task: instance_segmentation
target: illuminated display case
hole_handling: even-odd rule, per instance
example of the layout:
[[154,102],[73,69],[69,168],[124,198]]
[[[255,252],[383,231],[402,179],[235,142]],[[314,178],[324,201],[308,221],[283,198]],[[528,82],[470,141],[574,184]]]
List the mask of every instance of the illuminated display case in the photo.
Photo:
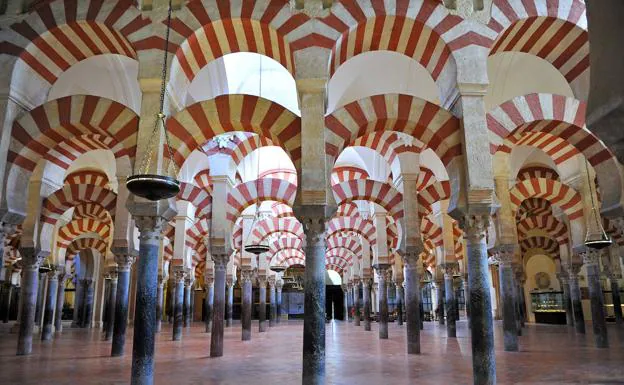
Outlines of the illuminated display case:
[[559,324],[566,324],[566,314],[563,299],[563,292],[559,291],[536,291],[531,293],[531,300],[532,310],[534,314],[536,323]]

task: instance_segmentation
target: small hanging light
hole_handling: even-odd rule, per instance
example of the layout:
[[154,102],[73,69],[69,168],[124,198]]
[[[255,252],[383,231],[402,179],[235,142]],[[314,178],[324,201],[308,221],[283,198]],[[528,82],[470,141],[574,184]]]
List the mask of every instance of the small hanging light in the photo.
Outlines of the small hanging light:
[[279,265],[275,264],[270,266],[270,270],[271,270],[279,274],[285,271],[286,269],[287,268],[283,265]]
[[610,246],[612,243],[612,239],[607,235],[603,226],[600,220],[600,216],[595,205],[595,204],[591,180],[587,163],[585,159],[585,165],[588,183],[592,206],[591,213],[596,225],[595,229],[592,229],[587,223],[587,231],[585,239],[585,245],[586,247],[598,250]]
[[[244,246],[245,251],[257,255],[268,252],[270,248],[269,248],[268,244],[261,242],[257,244],[250,244]],[[259,177],[260,173],[259,171],[260,157],[260,150],[258,150],[257,169],[257,173],[255,183],[256,190],[256,194],[258,194]],[[254,219],[251,226],[252,230],[256,223],[259,218],[259,207],[261,202],[257,201],[255,205],[255,210]],[[247,241],[251,235],[251,230],[248,236]]]
[[[126,186],[131,193],[149,200],[154,201],[171,198],[178,194],[180,190],[180,182],[176,179],[177,169],[174,162],[168,133],[166,127],[164,109],[164,104],[167,74],[167,61],[168,55],[169,37],[171,26],[172,4],[171,0],[169,0],[168,16],[161,79],[160,108],[156,118],[153,131],[148,143],[147,151],[142,160],[138,171],[133,175],[128,177],[126,181]],[[158,146],[161,129],[164,133],[165,139],[165,146],[168,152],[169,159],[163,167],[163,175],[155,174],[151,174],[150,171],[153,165],[154,158],[158,156],[159,151]]]

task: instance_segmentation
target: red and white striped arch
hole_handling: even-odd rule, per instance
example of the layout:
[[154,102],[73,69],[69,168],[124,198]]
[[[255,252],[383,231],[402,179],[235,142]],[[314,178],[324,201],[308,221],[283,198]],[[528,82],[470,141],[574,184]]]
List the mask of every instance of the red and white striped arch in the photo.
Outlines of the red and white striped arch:
[[[586,103],[560,95],[546,94],[530,94],[516,97],[498,106],[487,114],[487,123],[490,131],[491,149],[492,154],[499,150],[509,153],[512,146],[517,144],[526,134],[535,133],[549,134],[564,140],[584,155],[593,166],[597,166],[613,157],[609,149],[594,136],[585,126]],[[546,147],[549,143],[548,139],[535,143],[552,156],[556,163],[561,163],[574,154],[566,155],[571,151],[556,147]],[[532,136],[531,141],[536,142],[536,138]],[[521,144],[529,144],[525,142]]]
[[111,228],[110,224],[102,222],[89,218],[80,219],[74,220],[59,228],[58,235],[57,247],[62,249],[67,247],[73,240],[82,235],[90,233],[98,236],[105,241],[109,240],[111,233]]
[[326,261],[331,261],[336,258],[344,260],[348,265],[352,265],[355,261],[359,259],[358,255],[357,255],[351,250],[344,248],[339,247],[337,248],[333,248],[326,251],[325,257]]
[[195,217],[199,219],[204,218],[210,219],[212,212],[212,198],[210,194],[203,189],[191,183],[182,182],[180,185],[180,190],[176,197],[177,200],[182,201],[188,201],[196,208]]
[[44,222],[54,225],[60,216],[70,208],[86,203],[98,203],[110,213],[114,212],[115,208],[117,195],[111,190],[97,186],[89,185],[67,185],[57,190],[49,196],[43,200],[41,217]]
[[[33,109],[18,119],[13,124],[8,159],[13,164],[28,172],[32,172],[40,159],[48,154],[51,149],[60,150],[59,144],[88,135],[108,136],[112,141],[110,149],[116,158],[128,156],[133,160],[136,150],[136,136],[139,118],[133,111],[121,104],[105,98],[94,96],[75,95],[53,100]],[[67,159],[47,158],[62,168],[68,168]],[[62,154],[65,158],[71,158],[71,154]],[[78,151],[82,148],[73,148]]]
[[535,216],[548,215],[552,215],[552,207],[551,203],[547,200],[542,198],[530,198],[523,201],[518,208],[516,216],[519,219]]
[[498,33],[502,32],[514,23],[524,19],[535,17],[549,17],[566,21],[578,26],[580,28],[587,29],[585,3],[581,0],[561,0],[544,2],[540,0],[524,0],[520,1],[512,0],[494,0],[492,6],[492,18],[487,26]]
[[90,184],[102,187],[106,187],[108,185],[109,181],[107,174],[103,171],[91,169],[82,169],[73,172],[68,175],[64,178],[64,183],[73,184]]
[[334,270],[340,273],[344,272],[348,267],[352,265],[353,264],[349,261],[343,258],[336,256],[327,256],[325,259],[325,268],[328,270]]
[[165,261],[169,261],[173,259],[174,253],[173,248],[171,243],[168,244],[163,247],[163,260]]
[[272,266],[274,264],[279,265],[283,264],[286,260],[295,258],[304,262],[299,264],[305,265],[305,255],[303,251],[296,249],[286,249],[279,251],[273,255],[273,260],[271,263]]
[[105,255],[108,248],[107,242],[101,239],[90,237],[88,238],[83,238],[77,239],[70,243],[66,251],[65,257],[67,261],[72,261],[79,252],[86,249],[93,249],[99,252],[100,254]]
[[233,223],[242,212],[248,207],[263,201],[274,201],[283,203],[289,206],[293,205],[297,190],[297,186],[284,180],[269,178],[262,178],[255,180],[240,184],[231,190],[227,198],[227,212],[226,216],[229,221]]
[[454,248],[455,256],[457,260],[462,260],[464,257],[463,233],[463,231],[461,230],[457,221],[453,220],[453,236]]
[[101,222],[107,223],[111,223],[113,218],[114,218],[109,211],[100,204],[92,202],[84,203],[75,206],[74,209],[72,219],[74,220],[76,219],[89,218],[97,220]]
[[204,190],[209,194],[213,193],[212,192],[212,180],[210,174],[210,170],[206,169],[204,169],[195,175],[194,180],[195,184],[199,187]]
[[443,233],[442,228],[434,223],[427,217],[423,217],[421,221],[421,228],[420,228],[423,238],[429,240],[433,247],[439,247],[443,245]]
[[367,171],[359,167],[355,166],[337,166],[333,168],[331,175],[331,182],[332,186],[346,181],[353,180],[366,179],[370,177]]
[[421,153],[426,147],[419,141],[415,141],[408,145],[396,132],[382,131],[375,131],[359,137],[350,144],[352,146],[360,146],[369,148],[379,153],[387,162],[390,167],[393,162],[400,153],[408,152]]
[[260,174],[258,178],[280,179],[288,182],[296,186],[297,186],[298,182],[297,174],[296,170],[290,169],[275,169],[271,170],[268,170]]
[[248,156],[256,150],[263,147],[276,146],[269,138],[259,135],[248,133],[244,133],[247,137],[242,140],[237,136],[232,139],[233,142],[236,143],[232,149],[225,150],[227,154],[228,152],[232,158],[232,159],[236,166],[237,166]]
[[352,202],[347,202],[339,205],[337,209],[336,216],[360,216],[360,215],[357,204],[356,204]]
[[276,253],[281,250],[286,249],[302,249],[303,242],[301,238],[295,237],[280,237],[270,242],[268,256],[271,257]]
[[277,218],[269,217],[271,218],[266,218],[257,222],[251,234],[251,243],[254,244],[262,242],[266,238],[274,234],[279,233],[290,234],[303,240],[305,236],[303,226],[295,217]]
[[397,220],[403,217],[402,194],[390,184],[368,179],[360,179],[358,180],[351,180],[333,185],[332,189],[335,201],[338,205],[359,200],[363,200],[376,203],[383,207],[388,213],[392,217]]
[[521,203],[528,198],[543,198],[560,207],[568,216],[570,220],[574,220],[583,216],[583,202],[580,194],[570,187],[557,181],[541,178],[537,179],[529,179],[518,182],[510,191],[510,198],[513,211],[517,211]]
[[274,215],[278,218],[290,217],[294,217],[294,213],[292,207],[283,203],[277,202],[273,204],[271,208]]
[[173,156],[176,163],[181,167],[184,162],[194,149],[198,149],[205,143],[219,134],[236,131],[251,132],[271,139],[273,143],[282,147],[296,166],[301,159],[301,122],[299,117],[278,104],[256,96],[248,95],[223,95],[210,100],[199,102],[189,106],[167,120],[167,125],[170,133],[172,146],[175,150]]
[[554,170],[550,168],[543,166],[530,166],[524,167],[518,172],[516,179],[521,180],[529,179],[534,178],[542,178],[556,180],[560,180],[558,173]]
[[359,137],[374,131],[389,131],[402,132],[412,136],[434,151],[446,166],[454,158],[462,154],[462,139],[459,120],[446,110],[434,104],[410,95],[394,94],[385,94],[368,97],[348,104],[335,111],[325,118],[326,134],[326,153],[336,159],[341,151]]
[[424,217],[431,213],[433,208],[432,205],[437,202],[451,198],[450,197],[450,185],[449,181],[441,181],[429,185],[425,188],[420,191],[417,198],[419,205],[419,216]]
[[328,237],[326,247],[328,252],[335,248],[344,248],[352,251],[356,255],[358,256],[358,260],[362,255],[362,247],[361,242],[358,238],[352,237],[333,236],[329,238]]
[[330,220],[327,225],[327,239],[336,236],[340,237],[345,236],[349,236],[353,234],[359,234],[368,240],[371,245],[376,245],[376,240],[375,227],[371,221],[358,216],[359,217],[349,217],[342,216],[338,217],[335,217]]
[[421,191],[427,186],[436,182],[437,180],[434,173],[428,168],[421,165],[420,170],[418,177],[416,189],[418,190],[416,191]]
[[211,226],[210,220],[207,218],[202,218],[194,223],[186,232],[188,238],[185,245],[194,249],[196,248],[198,244],[203,244],[202,240],[209,234]]
[[42,158],[53,163],[64,169],[68,169],[75,160],[81,155],[87,152],[95,150],[111,150],[117,159],[123,157],[128,153],[134,154],[134,148],[127,152],[120,143],[113,137],[96,134],[87,134],[69,138],[64,141],[57,144],[53,147],[52,146]]
[[387,215],[386,218],[386,227],[387,243],[390,250],[396,250],[399,246],[402,236],[402,229],[399,223],[391,216]]
[[559,243],[553,239],[548,237],[540,236],[536,236],[530,237],[524,239],[519,242],[520,247],[523,254],[532,249],[541,249],[548,255],[555,259],[560,258],[559,249]]
[[345,267],[344,267],[341,265],[326,263],[325,268],[327,270],[331,270],[336,272],[341,275],[344,274]]
[[558,241],[559,244],[567,244],[568,240],[567,227],[565,223],[561,222],[552,215],[541,215],[539,216],[534,216],[525,218],[517,223],[518,238],[523,239],[527,237],[529,232],[536,229],[541,230],[545,232]]
[[104,2],[100,0],[89,0],[85,1],[56,1],[42,2],[20,22],[12,24],[5,34],[4,52],[16,56],[50,85],[54,84],[60,75],[74,64],[93,56],[105,54],[117,54],[136,59],[138,50],[157,48],[150,39],[145,38],[151,23],[150,19],[143,16],[132,2],[125,0],[116,0]]

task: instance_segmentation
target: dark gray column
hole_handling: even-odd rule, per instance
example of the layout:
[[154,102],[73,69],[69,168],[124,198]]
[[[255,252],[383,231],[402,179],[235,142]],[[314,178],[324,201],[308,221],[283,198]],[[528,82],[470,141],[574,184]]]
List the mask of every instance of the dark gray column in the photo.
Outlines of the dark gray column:
[[443,276],[436,280],[436,290],[437,302],[436,315],[438,319],[438,324],[442,326],[445,325],[444,303],[445,293],[444,281]]
[[471,330],[473,373],[473,383],[481,385],[496,385],[496,368],[491,298],[490,291],[488,260],[486,241],[486,232],[489,222],[489,216],[467,216],[462,222],[467,248],[466,252],[468,261],[468,272],[470,292],[469,300],[471,305],[471,316],[470,320]]
[[[138,209],[142,204],[134,203],[135,207],[129,207],[133,212],[136,226],[139,230],[139,253],[136,274],[136,299],[133,335],[131,385],[153,385],[156,321],[157,292],[158,280],[158,259],[162,237],[162,227],[166,224],[168,219],[158,215],[137,216],[135,211],[144,211]],[[161,207],[166,203],[161,201],[157,203],[148,203],[149,207]]]
[[191,327],[191,305],[192,297],[191,299],[192,285],[192,280],[189,274],[185,279],[184,287],[183,310],[183,319],[184,327]]
[[347,300],[347,316],[348,322],[352,322],[354,317],[353,316],[354,313],[353,308],[353,285],[350,281],[347,285],[347,294],[346,292]]
[[48,256],[32,248],[23,248],[19,251],[22,257],[22,270],[20,300],[21,304],[21,313],[19,319],[19,329],[17,351],[17,355],[29,355],[32,351],[32,340],[39,280],[39,269],[40,265],[45,259]]
[[12,301],[13,293],[14,288],[10,280],[4,281],[4,300],[2,305],[3,307],[2,317],[1,319],[3,323],[8,323],[9,321],[10,310]]
[[269,307],[270,311],[269,318],[269,327],[274,327],[276,322],[276,294],[275,289],[276,277],[272,276],[268,278],[269,292],[269,299],[270,303]]
[[524,284],[526,281],[526,275],[523,270],[522,264],[518,263],[513,265],[515,276],[515,298],[517,311],[516,315],[517,323],[517,328],[518,336],[522,336],[522,329],[525,325],[525,314],[524,291]]
[[566,323],[569,327],[574,325],[574,319],[571,301],[570,297],[569,282],[569,277],[567,272],[562,268],[560,272],[557,273],[557,277],[559,281],[561,289],[563,293],[563,303],[566,314]]
[[395,281],[396,299],[397,321],[399,326],[403,326],[403,301],[404,293],[403,282],[401,281]]
[[456,311],[457,313],[454,284],[454,276],[459,270],[459,264],[456,262],[448,262],[443,265],[444,273],[445,297],[447,320],[447,337],[452,338],[456,338]]
[[386,281],[388,276],[387,272],[390,265],[384,264],[378,264],[373,266],[377,274],[378,282],[378,288],[379,320],[379,339],[388,339],[388,308],[387,285]]
[[66,282],[68,278],[68,274],[65,273],[65,266],[59,266],[57,267],[60,271],[58,281],[56,305],[54,325],[55,325],[55,332],[62,332],[63,327],[62,324],[62,317],[64,305],[65,297],[65,290]]
[[601,251],[593,250],[589,250],[582,254],[584,263],[586,267],[589,292],[591,303],[592,323],[595,345],[598,348],[608,348],[608,339],[606,321],[606,316],[604,306],[604,299],[600,279],[600,271],[599,260]]
[[81,280],[76,275],[75,280],[74,305],[73,316],[71,327],[74,328],[80,327],[82,323],[83,306],[84,294],[84,287]]
[[258,278],[259,288],[259,332],[265,332],[267,327],[266,322],[266,289],[267,279],[264,275]]
[[175,280],[174,273],[170,272],[169,278],[167,282],[166,296],[166,307],[167,319],[169,324],[173,324],[174,316],[175,292]]
[[46,293],[47,274],[43,272],[39,272],[39,284],[38,286],[37,297],[35,315],[35,319],[34,321],[35,325],[39,326],[41,325],[43,309]]
[[617,273],[613,273],[609,275],[609,279],[611,288],[614,309],[614,313],[617,325],[621,325],[624,323],[621,305],[621,301],[618,280],[621,279],[621,274]]
[[164,277],[159,273],[157,284],[157,292],[156,315],[156,332],[159,333],[162,328],[163,309],[164,295]]
[[226,299],[226,327],[231,327],[233,323],[233,294],[234,282],[232,278],[226,278],[226,288],[227,292]]
[[246,341],[251,339],[252,293],[252,278],[253,272],[247,268],[243,268],[241,272],[242,300],[241,316],[242,332],[242,340]]
[[91,328],[93,312],[94,298],[94,279],[84,279],[84,296],[83,317],[81,327],[86,328]]
[[504,351],[518,351],[518,333],[516,319],[517,315],[516,308],[516,297],[514,294],[514,274],[512,265],[515,249],[515,245],[503,245],[498,248],[499,278],[503,318],[504,346]]
[[305,229],[306,243],[305,251],[306,263],[304,278],[304,320],[303,343],[303,366],[302,385],[318,385],[325,384],[325,314],[326,302],[325,279],[325,206],[299,206],[295,210]]
[[350,299],[349,286],[350,285],[344,284],[341,285],[343,292],[344,321],[348,321],[350,320],[349,313],[350,308],[349,303]]
[[360,279],[356,277],[356,278],[353,279],[353,288],[352,293],[354,300],[353,298],[354,314],[354,325],[356,326],[360,326],[360,322],[361,318],[360,313],[359,288],[360,284]]
[[412,246],[407,246],[403,256],[405,287],[406,326],[407,340],[407,354],[420,354],[421,351],[420,346],[421,315],[420,296],[420,280],[418,272],[419,257],[422,247]]
[[41,336],[41,341],[48,341],[52,340],[53,334],[53,329],[54,313],[56,308],[56,304],[59,279],[59,272],[55,269],[54,269],[48,273],[48,283],[47,287],[42,329]]
[[[211,251],[211,255],[214,262],[214,303],[212,311],[212,323],[210,353],[210,357],[222,357],[224,348],[224,327],[225,309],[226,269],[230,253],[226,252],[225,247],[212,246]],[[213,246],[216,242],[212,242]]]
[[172,338],[173,341],[177,341],[181,340],[182,336],[182,332],[184,321],[183,307],[184,297],[184,281],[186,274],[182,266],[177,266],[174,268],[175,280],[175,291],[174,314],[174,318]]
[[281,321],[282,315],[282,294],[283,282],[280,277],[280,279],[276,282],[276,322],[278,325]]
[[204,302],[205,326],[205,332],[207,333],[211,332],[212,329],[214,300],[214,277],[204,276],[205,289],[206,295]]
[[131,266],[135,259],[135,256],[131,255],[126,251],[117,251],[115,254],[115,260],[117,264],[117,270],[118,278],[115,308],[113,336],[111,351],[111,356],[122,356],[124,353],[125,340],[128,321],[128,304]]
[[102,330],[105,337],[105,332],[107,328],[108,320],[108,313],[110,293],[110,275],[107,271],[102,279],[104,279],[104,284],[103,288],[104,292],[103,299],[102,325]]
[[109,273],[110,281],[109,279],[110,289],[108,294],[109,296],[107,302],[108,308],[106,314],[107,318],[104,341],[109,341],[113,337],[115,317],[115,312],[117,293],[118,281],[117,268],[118,267],[114,266],[109,268]]
[[[470,295],[468,275],[466,272],[463,277],[464,294],[465,304],[465,312],[467,320],[467,324],[470,328],[470,300],[469,302]],[[464,270],[467,270],[467,261],[465,261],[466,267],[465,265]]]
[[391,267],[389,267],[386,274],[386,285],[387,291],[386,295],[388,300],[388,314],[392,313],[394,310],[391,305],[390,302],[390,298],[394,295],[395,291],[394,282],[393,284],[392,275],[392,271]]
[[362,280],[363,296],[363,307],[364,315],[363,313],[364,323],[364,331],[371,331],[371,292],[372,278],[365,278]]
[[580,288],[579,286],[578,275],[582,266],[582,263],[573,263],[568,266],[569,277],[570,295],[573,311],[574,317],[574,321],[575,329],[578,334],[585,334],[585,324],[581,296]]

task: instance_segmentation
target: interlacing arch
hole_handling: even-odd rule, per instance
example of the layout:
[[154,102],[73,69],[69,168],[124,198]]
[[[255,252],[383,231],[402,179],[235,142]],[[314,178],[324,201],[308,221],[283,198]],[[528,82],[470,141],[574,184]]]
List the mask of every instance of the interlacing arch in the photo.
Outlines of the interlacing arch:
[[519,181],[510,191],[510,198],[512,206],[512,210],[515,212],[520,204],[526,199],[536,197],[548,200],[553,204],[558,206],[568,215],[569,221],[583,217],[583,204],[581,196],[578,192],[566,185],[558,181],[540,178]]
[[344,248],[352,251],[356,255],[358,256],[358,260],[362,255],[362,246],[361,242],[358,238],[354,237],[346,236],[339,236],[335,235],[328,238],[326,246],[327,251],[331,250],[335,248]]
[[90,237],[76,239],[67,246],[65,257],[66,261],[72,261],[79,252],[86,249],[92,249],[98,251],[100,254],[105,255],[108,248],[108,243],[101,239]]
[[274,201],[283,203],[289,206],[293,205],[297,190],[297,186],[285,180],[272,178],[263,178],[239,184],[231,190],[227,198],[227,211],[226,218],[233,223],[244,210],[245,208],[263,201]]
[[[261,242],[266,238],[276,233],[285,234],[290,234],[302,240],[306,238],[305,237],[303,226],[295,217],[278,218],[270,217],[257,222],[252,231],[251,236],[251,243],[255,244]],[[241,245],[236,245],[238,249]]]
[[176,197],[177,201],[188,201],[196,208],[195,217],[199,219],[204,218],[211,219],[212,209],[212,197],[207,191],[191,183],[180,182],[180,190]]
[[421,217],[425,217],[431,213],[433,209],[432,205],[437,202],[444,200],[449,199],[451,191],[449,181],[442,181],[440,182],[435,182],[429,185],[425,188],[419,191],[418,197],[417,197],[419,205],[419,214]]
[[71,221],[58,229],[58,233],[57,248],[65,248],[75,239],[84,234],[92,233],[104,240],[108,240],[112,234],[110,224],[88,218]]
[[360,200],[364,200],[378,204],[386,210],[390,216],[397,220],[403,218],[402,194],[390,184],[368,179],[361,179],[357,180],[351,180],[333,185],[332,189],[335,201],[338,204]]
[[167,124],[171,137],[174,161],[180,167],[192,152],[216,136],[226,132],[240,131],[254,133],[269,138],[274,144],[282,147],[290,157],[297,168],[301,157],[301,122],[298,116],[278,104],[257,96],[247,95],[223,95],[210,100],[199,102],[191,105],[168,119]]
[[358,234],[366,238],[371,246],[376,244],[376,238],[375,227],[370,220],[364,219],[361,217],[349,217],[341,216],[339,217],[335,217],[330,220],[327,225],[326,237],[328,239],[334,236],[348,236],[352,234]]
[[434,104],[410,95],[396,94],[385,94],[368,97],[348,104],[333,112],[325,117],[326,135],[326,154],[336,158],[344,148],[348,146],[358,138],[368,133],[376,131],[387,131],[402,132],[412,136],[434,151],[446,167],[456,157],[462,154],[462,139],[459,119],[446,110]]
[[547,215],[532,216],[523,219],[517,223],[518,238],[522,240],[527,237],[528,233],[532,230],[538,229],[547,233],[551,237],[557,240],[559,244],[568,244],[568,239],[567,226],[562,222],[561,222],[552,215],[546,214]]
[[84,203],[96,203],[100,205],[110,212],[114,212],[117,195],[111,190],[97,186],[96,185],[65,185],[43,200],[41,215],[42,221],[49,224],[54,225],[59,217],[61,215],[70,208],[77,206]]

